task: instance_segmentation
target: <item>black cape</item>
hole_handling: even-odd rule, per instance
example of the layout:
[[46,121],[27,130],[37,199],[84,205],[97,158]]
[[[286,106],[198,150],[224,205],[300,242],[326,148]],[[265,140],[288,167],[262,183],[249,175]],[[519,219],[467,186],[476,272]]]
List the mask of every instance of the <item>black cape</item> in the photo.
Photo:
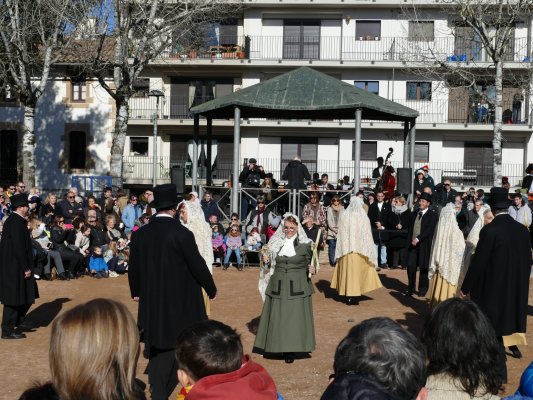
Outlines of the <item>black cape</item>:
[[131,240],[128,278],[132,297],[139,297],[138,324],[143,331],[143,340],[146,345],[162,349],[175,348],[177,337],[182,330],[192,324],[207,319],[201,287],[203,287],[210,298],[215,296],[217,290],[210,272],[196,245],[193,234],[178,221],[171,217],[156,216],[147,224],[134,233]]
[[29,270],[33,271],[33,265],[34,259],[31,239],[26,219],[14,212],[7,219],[4,224],[2,238],[0,242],[0,302],[12,306],[18,306],[22,305],[33,304],[38,295],[37,285],[33,275],[28,278],[24,278],[25,271]]
[[473,301],[477,303],[492,323],[497,336],[504,336],[519,332],[526,332],[526,324],[529,287],[532,259],[529,233],[526,227],[516,221],[508,215],[497,215],[491,223],[482,228],[474,258],[467,272],[461,289],[464,294],[470,294]]

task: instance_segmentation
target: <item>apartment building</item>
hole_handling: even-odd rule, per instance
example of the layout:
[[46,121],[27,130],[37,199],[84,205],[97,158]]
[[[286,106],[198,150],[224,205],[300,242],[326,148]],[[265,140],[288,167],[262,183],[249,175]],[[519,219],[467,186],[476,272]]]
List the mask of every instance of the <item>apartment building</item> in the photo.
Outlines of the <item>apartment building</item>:
[[[418,111],[415,165],[429,164],[436,179],[444,175],[463,175],[465,170],[474,177],[466,183],[489,187],[492,180],[492,154],[494,81],[482,75],[474,87],[467,88],[460,84],[428,76],[413,67],[431,59],[473,71],[484,71],[492,65],[485,49],[469,28],[461,25],[437,2],[418,1],[417,20],[405,2],[384,0],[247,0],[238,16],[210,26],[202,43],[179,43],[149,65],[136,83],[137,92],[130,102],[130,118],[123,165],[124,184],[132,187],[152,184],[154,163],[153,116],[157,114],[156,173],[158,183],[170,181],[170,166],[182,166],[191,179],[193,117],[189,110],[193,106],[263,81],[300,66],[308,66]],[[53,83],[41,116],[38,139],[38,168],[42,171],[38,181],[42,187],[60,187],[74,174],[105,175],[108,169],[109,153],[114,114],[113,103],[96,82],[61,79]],[[241,162],[253,157],[278,179],[289,160],[299,153],[311,172],[328,173],[332,181],[353,173],[354,120],[278,120],[265,118],[245,120],[241,123]],[[530,92],[527,86],[507,77],[527,76],[530,67],[532,20],[517,22],[505,56],[503,151],[503,174],[510,177],[511,184],[518,184],[527,162],[533,158]],[[403,124],[398,122],[362,121],[362,177],[369,175],[377,156],[384,156],[393,148],[392,165],[403,165]],[[213,179],[217,183],[227,180],[231,173],[233,154],[233,120],[214,120],[211,146]],[[15,149],[16,123],[21,111],[5,94],[5,101],[0,105],[0,169],[12,164],[7,148]],[[207,166],[207,122],[201,118],[198,169],[199,182],[204,182]],[[157,110],[155,98],[148,95],[155,88],[164,93]]]

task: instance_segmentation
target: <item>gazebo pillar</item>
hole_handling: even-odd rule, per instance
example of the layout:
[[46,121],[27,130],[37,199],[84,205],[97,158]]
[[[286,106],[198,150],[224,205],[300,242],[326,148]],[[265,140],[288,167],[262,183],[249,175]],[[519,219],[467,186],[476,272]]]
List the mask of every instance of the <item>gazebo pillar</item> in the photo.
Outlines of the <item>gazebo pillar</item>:
[[[415,125],[416,121],[414,118],[410,123],[410,130],[409,137],[410,141],[409,162],[409,166],[412,170],[413,175],[414,175],[414,171],[415,165],[414,167],[415,159],[415,154],[416,132],[416,127]],[[414,179],[412,175],[411,178],[411,193],[414,193]]]
[[193,152],[192,167],[191,171],[192,175],[192,191],[196,190],[197,183],[198,167],[198,154],[199,132],[199,121],[200,115],[195,113],[194,117],[193,138]]
[[404,168],[407,168],[409,163],[409,121],[404,121],[404,133],[403,138],[404,136],[403,157],[403,164],[402,164]]
[[233,160],[233,174],[232,181],[231,204],[231,209],[232,213],[239,213],[239,178],[240,156],[240,118],[241,113],[239,107],[234,107],[234,137]]
[[207,151],[206,158],[207,156],[206,178],[206,186],[212,186],[212,119],[211,117],[207,117]]
[[361,149],[361,130],[362,112],[362,108],[357,108],[355,112],[355,141],[354,148],[355,146],[354,163],[354,192],[357,192],[359,190],[360,182],[360,171]]

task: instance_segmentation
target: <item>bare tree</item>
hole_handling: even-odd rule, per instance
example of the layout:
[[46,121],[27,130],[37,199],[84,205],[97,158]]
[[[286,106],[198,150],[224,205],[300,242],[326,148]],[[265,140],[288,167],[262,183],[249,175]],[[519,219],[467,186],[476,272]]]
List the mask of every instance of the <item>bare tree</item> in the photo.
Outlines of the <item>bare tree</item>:
[[[423,25],[428,19],[421,5],[413,5],[404,8],[404,13],[413,23],[414,28],[422,28],[417,32],[410,32],[415,35],[410,51],[417,55],[416,60],[408,69],[420,76],[428,76],[449,86],[462,86],[476,90],[478,81],[494,82],[495,96],[491,101],[494,108],[493,125],[493,184],[497,186],[501,185],[502,169],[502,137],[504,81],[527,88],[529,84],[527,72],[522,74],[508,71],[505,64],[508,61],[518,61],[514,52],[514,31],[516,25],[528,20],[533,8],[533,0],[444,0],[441,12],[448,16],[448,26],[444,34],[462,44],[468,54],[449,56],[449,46],[437,43],[437,39],[424,38]],[[486,57],[481,57],[482,51]]]
[[199,40],[202,33],[202,28],[215,21],[234,16],[240,5],[240,1],[202,0],[183,1],[179,0],[103,0],[99,8],[101,12],[100,21],[107,21],[107,24],[101,24],[99,32],[89,41],[93,49],[86,54],[91,59],[87,66],[102,86],[114,100],[116,104],[116,118],[112,141],[110,173],[112,177],[119,178],[122,174],[122,162],[129,117],[129,101],[134,92],[133,85],[147,65],[177,44]]
[[24,114],[22,144],[22,162],[23,180],[30,187],[35,185],[35,143],[34,120],[37,107],[49,79],[53,64],[62,57],[62,51],[68,48],[73,35],[69,35],[83,18],[92,7],[90,0],[2,0],[0,4],[0,23],[2,27],[0,34],[1,61],[2,65],[0,78],[13,91],[18,93],[19,99],[24,108]]

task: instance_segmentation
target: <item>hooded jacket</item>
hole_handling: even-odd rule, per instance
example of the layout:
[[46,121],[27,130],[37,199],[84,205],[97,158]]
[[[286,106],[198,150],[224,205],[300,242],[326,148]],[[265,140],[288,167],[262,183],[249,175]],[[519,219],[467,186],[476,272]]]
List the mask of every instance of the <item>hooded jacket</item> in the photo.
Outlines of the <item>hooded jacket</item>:
[[306,189],[305,180],[311,180],[311,176],[306,166],[299,160],[291,160],[288,164],[284,171],[282,176],[282,180],[287,180],[288,182],[286,188],[291,189]]
[[186,400],[277,400],[277,395],[276,387],[273,380],[266,370],[260,365],[252,361],[249,356],[245,356],[245,361],[240,369],[227,373],[207,376],[196,382],[186,397]]

